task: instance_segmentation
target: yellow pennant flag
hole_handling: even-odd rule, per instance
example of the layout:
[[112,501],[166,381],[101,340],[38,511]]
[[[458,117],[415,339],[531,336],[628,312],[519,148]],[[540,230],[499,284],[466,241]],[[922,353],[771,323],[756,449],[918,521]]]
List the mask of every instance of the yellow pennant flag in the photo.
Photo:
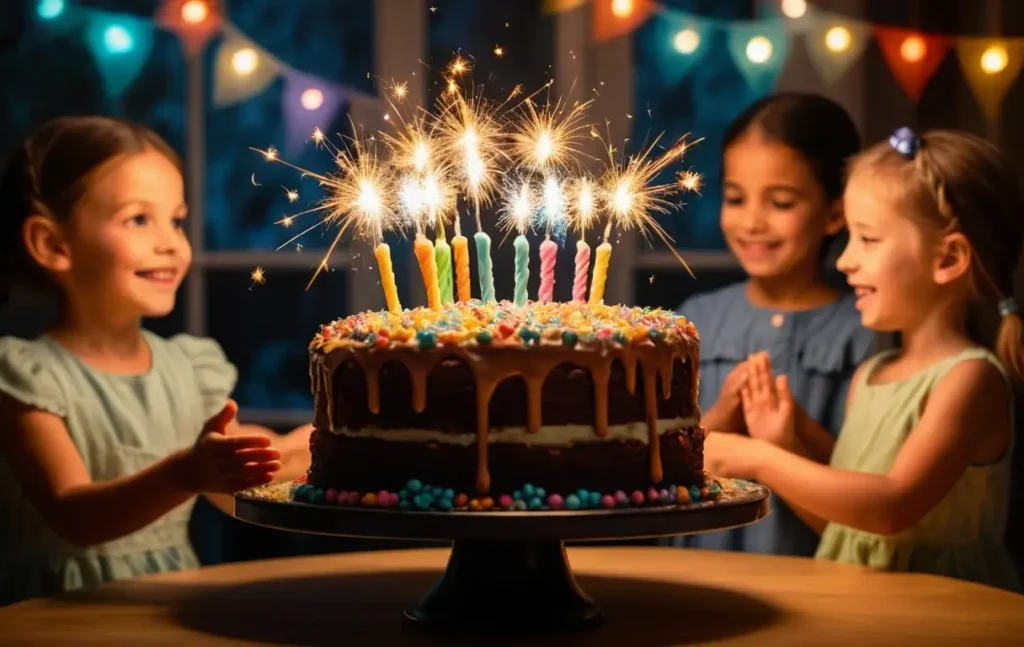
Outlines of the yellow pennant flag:
[[236,28],[228,23],[224,23],[223,28],[224,37],[216,54],[214,69],[213,103],[217,106],[225,106],[237,104],[261,93],[281,74],[282,66],[274,57],[245,36]]
[[969,86],[987,119],[993,122],[998,121],[1002,103],[1006,93],[1019,74],[1024,63],[1024,39],[982,38],[965,38],[957,39],[956,48],[959,62]]

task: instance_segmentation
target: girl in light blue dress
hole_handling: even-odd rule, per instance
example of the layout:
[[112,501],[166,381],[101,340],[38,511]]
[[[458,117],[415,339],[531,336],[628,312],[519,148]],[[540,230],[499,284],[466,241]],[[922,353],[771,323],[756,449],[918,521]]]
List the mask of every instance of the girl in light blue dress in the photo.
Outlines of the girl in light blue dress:
[[236,404],[229,400],[237,374],[215,341],[182,335],[167,340],[141,329],[141,318],[167,315],[173,308],[177,290],[191,263],[191,250],[182,226],[186,216],[183,182],[176,155],[155,133],[136,125],[102,117],[76,117],[53,120],[34,133],[9,160],[0,179],[0,297],[16,289],[50,296],[59,306],[55,324],[33,341],[4,336],[0,345],[0,605],[116,579],[199,566],[187,536],[188,518],[197,493],[224,494],[268,482],[283,471],[302,471],[308,429],[279,438],[271,431],[235,423]]
[[[807,448],[817,450],[816,461],[828,463],[832,440],[812,437],[822,427],[834,436],[841,427],[846,395],[854,369],[871,353],[873,334],[861,326],[852,295],[829,286],[824,262],[831,240],[845,228],[841,200],[846,159],[858,152],[860,141],[855,126],[841,106],[820,96],[805,94],[776,94],[754,103],[733,122],[726,134],[723,161],[724,187],[721,223],[726,242],[749,278],[744,282],[689,298],[679,310],[696,325],[701,338],[699,402],[703,412],[702,424],[711,433],[758,433],[745,427],[739,389],[750,361],[769,361],[776,372],[787,376],[794,396],[816,425],[808,425]],[[672,539],[674,545],[764,553],[813,556],[819,538],[782,501],[773,497],[771,516],[746,528]]]

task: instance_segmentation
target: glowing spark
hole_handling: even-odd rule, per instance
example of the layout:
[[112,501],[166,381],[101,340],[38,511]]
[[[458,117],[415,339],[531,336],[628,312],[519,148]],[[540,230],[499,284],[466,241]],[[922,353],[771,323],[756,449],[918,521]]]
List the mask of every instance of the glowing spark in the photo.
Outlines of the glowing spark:
[[285,190],[285,194],[289,202],[293,202],[297,201],[299,197],[299,193],[295,190],[291,190],[284,187],[281,187]]
[[653,284],[655,280],[655,275],[652,274],[649,278],[649,284],[653,285]]
[[318,127],[313,130],[312,139],[315,144],[319,145],[324,142],[325,137],[323,133],[319,127]]
[[251,181],[252,185],[258,187],[258,186],[262,186],[262,184],[256,182],[255,176],[254,172],[251,177]]
[[276,161],[278,158],[278,151],[273,147],[269,147],[266,151],[262,151],[267,161]]
[[499,46],[496,46],[493,51],[494,55],[498,58],[502,58],[504,56],[504,52],[503,47]]
[[680,187],[684,190],[700,194],[700,190],[703,185],[703,178],[699,173],[690,170],[680,172],[675,176]]
[[279,221],[281,225],[285,227],[289,227],[293,224],[294,220],[294,216],[287,216],[280,221]]
[[584,132],[591,126],[583,123],[587,110],[592,102],[577,103],[570,109],[559,101],[554,107],[546,106],[538,111],[531,99],[523,101],[523,107],[511,135],[513,157],[532,170],[543,172],[550,170],[567,170],[578,162]]
[[584,176],[573,181],[569,188],[569,192],[573,199],[569,206],[568,215],[569,221],[575,230],[582,234],[592,226],[598,214],[597,207],[597,198],[592,180]]
[[509,232],[515,231],[524,235],[531,224],[536,198],[527,179],[506,182],[503,192],[503,198],[499,218],[499,225],[504,231]]
[[436,6],[432,6],[431,5],[430,10],[432,13],[436,13],[437,9],[437,7]]
[[251,271],[250,276],[252,283],[250,287],[250,291],[256,285],[261,285],[265,283],[265,273],[262,267],[258,266]]
[[447,84],[446,91],[449,93],[454,94],[458,92],[458,87],[456,83],[453,79],[448,79]]
[[471,69],[470,63],[465,59],[458,55],[449,65],[448,72],[451,76],[458,76],[467,72]]
[[408,93],[408,82],[402,82],[400,83],[393,83],[391,87],[392,95],[396,100],[400,101],[406,97]]
[[561,228],[564,223],[566,202],[562,185],[556,177],[550,175],[545,178],[543,190],[543,212],[547,233],[561,233]]

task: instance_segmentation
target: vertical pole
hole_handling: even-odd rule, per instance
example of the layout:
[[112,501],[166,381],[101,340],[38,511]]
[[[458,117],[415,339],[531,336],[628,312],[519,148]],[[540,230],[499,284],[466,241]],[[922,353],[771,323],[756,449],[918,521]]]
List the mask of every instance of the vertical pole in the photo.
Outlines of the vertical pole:
[[194,335],[204,335],[206,328],[206,268],[204,263],[205,189],[205,82],[203,49],[187,53],[187,89],[185,162],[187,203],[189,207],[188,232],[194,255],[193,267],[186,281],[186,299],[185,303],[186,331]]

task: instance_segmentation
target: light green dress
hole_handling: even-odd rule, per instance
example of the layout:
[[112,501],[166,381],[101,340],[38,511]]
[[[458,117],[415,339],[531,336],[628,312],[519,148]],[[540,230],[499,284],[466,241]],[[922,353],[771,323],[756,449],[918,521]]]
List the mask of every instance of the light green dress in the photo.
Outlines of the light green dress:
[[[207,419],[224,407],[238,376],[215,341],[180,335],[168,340],[148,332],[144,333],[152,355],[151,369],[143,375],[113,375],[91,368],[46,335],[32,341],[8,337],[0,339],[0,392],[20,402],[62,417],[94,483],[134,473],[177,450],[193,445]],[[120,539],[81,549],[58,537],[39,516],[12,473],[7,460],[0,460],[0,604],[113,580],[199,566],[188,539],[188,523],[194,500],[183,504],[141,530]]]
[[[883,570],[934,573],[1020,591],[1020,584],[1003,543],[1009,499],[1012,449],[1012,444],[1002,458],[994,463],[970,466],[943,499],[913,527],[898,535],[886,536],[857,530],[833,523],[826,526],[816,554],[817,558],[857,564]],[[849,411],[834,449],[830,465],[835,468],[877,474],[887,474],[907,438],[917,426],[930,392],[957,363],[974,359],[986,359],[1006,374],[997,359],[984,348],[970,348],[937,363],[905,380],[872,386],[869,379],[881,362],[897,351],[883,353],[870,359],[855,388]]]

